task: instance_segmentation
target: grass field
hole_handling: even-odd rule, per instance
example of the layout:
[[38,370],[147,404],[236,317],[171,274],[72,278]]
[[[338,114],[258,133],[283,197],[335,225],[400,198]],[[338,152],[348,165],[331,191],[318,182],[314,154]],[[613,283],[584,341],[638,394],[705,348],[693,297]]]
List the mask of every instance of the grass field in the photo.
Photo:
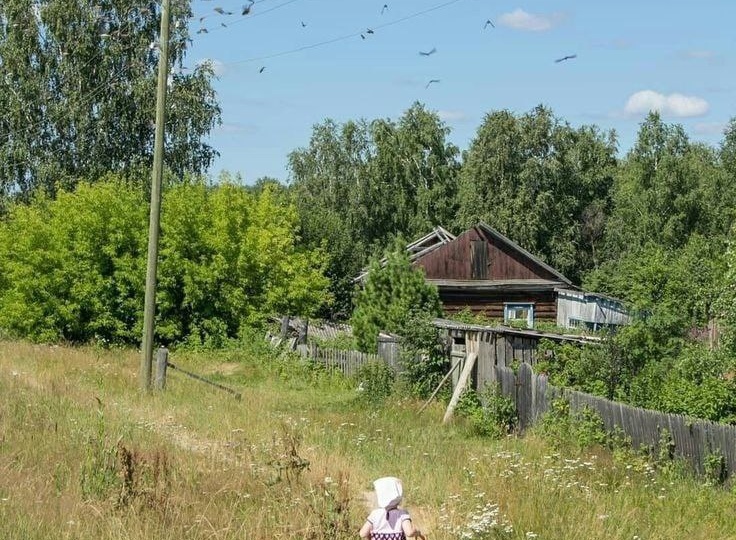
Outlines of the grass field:
[[143,396],[138,392],[138,355],[135,351],[55,347],[0,341],[0,539],[185,539],[355,538],[369,508],[372,479],[394,474],[404,479],[405,505],[430,538],[589,539],[736,539],[735,493],[671,471],[657,469],[645,460],[626,453],[613,454],[601,448],[558,447],[534,433],[497,441],[472,437],[461,422],[442,427],[443,406],[436,404],[418,416],[419,402],[397,395],[381,405],[367,405],[347,381],[327,376],[258,347],[212,353],[173,354],[172,361],[243,392],[241,400],[170,371],[166,393]]

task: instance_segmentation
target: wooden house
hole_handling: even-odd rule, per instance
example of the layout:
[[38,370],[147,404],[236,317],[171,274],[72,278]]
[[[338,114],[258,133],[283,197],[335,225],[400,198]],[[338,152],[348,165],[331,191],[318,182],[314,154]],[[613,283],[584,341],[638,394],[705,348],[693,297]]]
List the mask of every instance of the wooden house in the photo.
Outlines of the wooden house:
[[413,265],[423,268],[427,281],[437,286],[445,313],[449,315],[467,309],[474,313],[506,321],[523,320],[530,328],[536,321],[543,320],[553,322],[557,321],[557,289],[577,289],[570,280],[549,265],[485,223],[479,223],[453,239],[414,259]]
[[[621,301],[602,295],[583,292],[561,273],[507,237],[485,223],[481,222],[456,237],[440,226],[430,233],[406,246],[413,266],[422,268],[427,281],[437,286],[446,317],[464,310],[508,323],[518,321],[530,328],[538,321],[550,322],[566,328],[579,327],[596,330],[626,323],[630,319]],[[354,281],[363,281],[367,274],[365,269]]]

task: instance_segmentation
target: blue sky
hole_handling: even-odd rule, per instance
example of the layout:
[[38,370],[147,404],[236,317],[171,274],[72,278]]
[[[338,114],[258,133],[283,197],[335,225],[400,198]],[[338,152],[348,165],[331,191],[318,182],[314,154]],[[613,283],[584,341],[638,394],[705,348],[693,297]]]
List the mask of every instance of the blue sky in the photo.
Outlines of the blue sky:
[[[222,170],[239,173],[248,184],[265,175],[288,181],[287,156],[290,151],[308,145],[312,126],[328,118],[341,122],[353,119],[397,118],[417,100],[438,113],[452,130],[449,140],[466,150],[486,112],[504,108],[521,114],[542,103],[573,125],[592,124],[617,131],[621,151],[627,150],[635,139],[639,124],[649,108],[659,109],[667,121],[681,123],[693,139],[718,144],[725,123],[736,114],[736,0],[615,0],[611,1],[577,0],[257,0],[246,17],[241,15],[244,2],[229,0],[193,0],[192,43],[186,63],[211,60],[219,76],[214,84],[222,110],[223,125],[214,131],[209,142],[222,154],[210,172],[216,176]],[[553,60],[574,53],[578,57],[558,64]],[[231,16],[217,14],[216,7],[234,12]],[[433,48],[438,51],[427,58],[418,54]],[[425,88],[431,78],[441,81]],[[496,27],[483,27],[489,18]]]

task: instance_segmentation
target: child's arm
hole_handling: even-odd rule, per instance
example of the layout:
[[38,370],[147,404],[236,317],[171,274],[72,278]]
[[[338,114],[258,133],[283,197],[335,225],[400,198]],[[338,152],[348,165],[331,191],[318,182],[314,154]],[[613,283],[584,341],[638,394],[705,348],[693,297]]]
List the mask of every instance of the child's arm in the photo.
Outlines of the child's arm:
[[422,534],[418,528],[414,527],[413,523],[412,523],[411,519],[405,519],[402,523],[402,529],[404,533],[407,538],[414,537],[418,538],[421,540],[426,540],[426,537]]
[[366,521],[362,527],[359,532],[360,537],[363,538],[369,538],[371,530],[372,530],[372,524],[368,521]]

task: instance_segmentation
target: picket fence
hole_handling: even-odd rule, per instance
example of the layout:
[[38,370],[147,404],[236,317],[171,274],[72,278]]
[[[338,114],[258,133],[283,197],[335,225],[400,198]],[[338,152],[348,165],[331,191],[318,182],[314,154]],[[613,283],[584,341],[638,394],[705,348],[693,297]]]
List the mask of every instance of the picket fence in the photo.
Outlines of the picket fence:
[[[574,390],[558,388],[548,384],[547,375],[534,373],[531,365],[522,363],[516,373],[510,367],[494,366],[495,379],[504,395],[514,401],[521,428],[527,428],[549,410],[554,399],[562,397],[568,400],[572,411],[578,412],[587,407],[598,413],[608,432],[620,431],[629,439],[633,447],[654,452],[671,451],[673,455],[686,461],[699,474],[706,473],[706,463],[720,463],[723,477],[730,477],[736,473],[736,426],[696,419],[677,414],[664,413],[631,406]],[[671,446],[666,449],[659,448],[663,441]]]
[[[474,374],[476,388],[488,384],[498,384],[502,393],[514,402],[522,431],[532,425],[548,411],[556,398],[563,397],[569,401],[572,412],[578,412],[587,407],[598,413],[607,431],[623,433],[630,441],[633,447],[659,453],[661,444],[669,439],[670,447],[666,450],[685,461],[700,474],[705,473],[707,465],[720,461],[724,478],[736,475],[736,426],[717,423],[676,414],[664,413],[631,406],[574,390],[558,388],[549,384],[546,374],[535,374],[530,363],[521,362],[517,370],[488,361],[482,353]],[[360,352],[323,348],[313,344],[295,346],[302,355],[322,363],[330,372],[339,371],[348,377],[356,375],[361,366],[370,361],[389,361],[393,358]]]
[[320,347],[313,343],[303,345],[298,345],[296,348],[300,354],[324,365],[327,370],[331,372],[342,372],[345,376],[350,377],[355,376],[358,372],[360,367],[371,361],[384,361],[381,357],[377,355],[354,351],[325,348]]

